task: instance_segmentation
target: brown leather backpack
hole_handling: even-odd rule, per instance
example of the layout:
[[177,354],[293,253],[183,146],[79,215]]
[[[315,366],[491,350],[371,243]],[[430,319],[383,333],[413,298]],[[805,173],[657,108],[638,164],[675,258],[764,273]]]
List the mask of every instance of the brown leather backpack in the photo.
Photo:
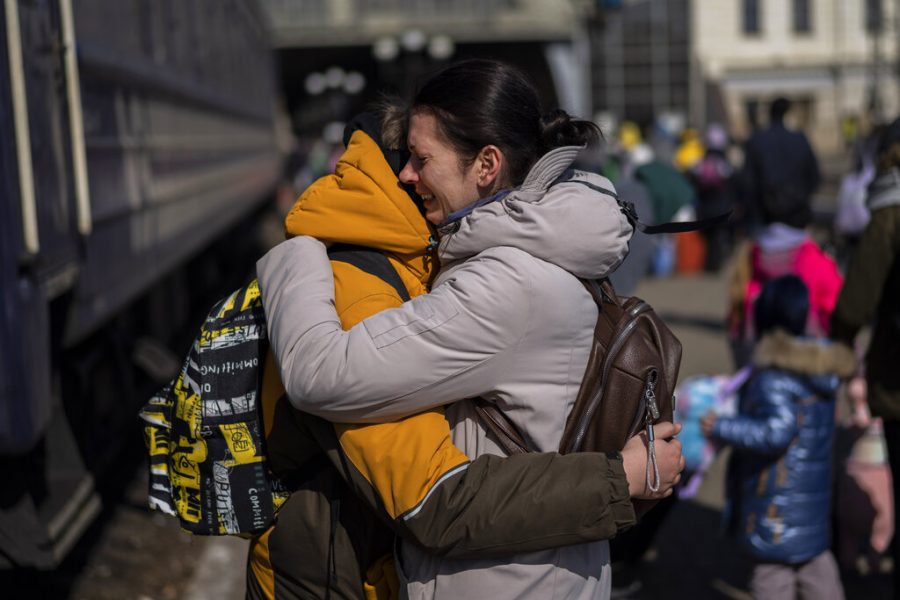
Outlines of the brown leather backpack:
[[[583,380],[573,408],[569,415],[559,449],[562,454],[581,451],[612,452],[621,450],[629,439],[643,428],[647,429],[649,438],[647,483],[650,490],[659,486],[659,475],[655,470],[655,455],[652,443],[652,423],[673,420],[673,396],[681,361],[682,347],[680,342],[649,304],[637,297],[619,298],[608,280],[596,281],[581,280],[599,307],[591,351]],[[475,402],[477,410],[504,449],[510,454],[529,452],[527,444],[512,422],[493,404],[481,399]]]

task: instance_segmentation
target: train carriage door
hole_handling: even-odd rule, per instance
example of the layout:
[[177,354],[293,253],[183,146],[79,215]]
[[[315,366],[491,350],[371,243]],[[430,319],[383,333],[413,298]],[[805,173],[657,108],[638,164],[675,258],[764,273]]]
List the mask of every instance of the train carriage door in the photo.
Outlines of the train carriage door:
[[[60,7],[68,2],[47,2],[18,2],[19,31],[21,47],[21,64],[28,125],[33,192],[33,208],[23,206],[22,211],[33,210],[36,232],[34,241],[23,245],[23,253],[31,273],[52,296],[70,286],[78,251],[79,211],[73,177],[72,129],[69,116],[68,81],[64,60],[63,23]],[[20,156],[19,160],[28,160],[28,156]]]
[[72,288],[78,275],[82,235],[90,231],[89,213],[77,201],[73,162],[73,131],[71,113],[72,72],[66,69],[66,49],[72,50],[70,35],[67,46],[64,24],[71,0],[3,0],[0,81],[0,111],[2,160],[0,188],[4,195],[0,213],[0,348],[0,468],[5,478],[0,490],[0,567],[15,565],[46,567],[56,564],[77,539],[79,523],[87,523],[100,508],[91,476],[85,469],[60,406],[58,367],[56,363],[58,334],[53,318],[53,300]]

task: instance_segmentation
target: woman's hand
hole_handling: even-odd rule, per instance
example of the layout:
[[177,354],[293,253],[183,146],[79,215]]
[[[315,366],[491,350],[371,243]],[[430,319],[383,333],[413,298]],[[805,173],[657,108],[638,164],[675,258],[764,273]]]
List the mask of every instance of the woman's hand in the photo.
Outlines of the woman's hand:
[[652,493],[647,487],[648,444],[646,431],[637,434],[628,441],[622,451],[623,464],[629,486],[629,491],[632,498],[647,499],[658,499],[672,495],[674,487],[680,480],[685,464],[680,441],[673,438],[681,431],[681,425],[668,422],[654,424],[654,446],[659,475],[659,489]]

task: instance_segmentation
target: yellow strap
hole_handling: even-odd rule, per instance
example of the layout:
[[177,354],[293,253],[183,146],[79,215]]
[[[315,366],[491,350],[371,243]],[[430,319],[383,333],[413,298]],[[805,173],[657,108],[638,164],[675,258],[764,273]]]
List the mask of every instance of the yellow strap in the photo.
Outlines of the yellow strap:
[[392,555],[388,554],[378,559],[367,571],[366,580],[364,583],[364,591],[366,600],[397,600],[399,597],[400,585],[395,563]]
[[263,593],[268,600],[274,600],[275,596],[275,577],[274,570],[271,564],[269,546],[269,537],[273,530],[273,527],[271,527],[258,537],[251,539],[249,553],[249,563],[252,574]]

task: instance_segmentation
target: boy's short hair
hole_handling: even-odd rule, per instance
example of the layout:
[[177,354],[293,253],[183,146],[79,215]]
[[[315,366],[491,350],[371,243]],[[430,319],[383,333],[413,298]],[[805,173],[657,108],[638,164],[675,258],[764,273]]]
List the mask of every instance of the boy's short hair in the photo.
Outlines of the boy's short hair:
[[781,329],[795,336],[802,335],[805,331],[810,305],[808,288],[800,278],[795,275],[786,275],[769,281],[764,286],[754,304],[754,325],[757,339],[775,329]]

